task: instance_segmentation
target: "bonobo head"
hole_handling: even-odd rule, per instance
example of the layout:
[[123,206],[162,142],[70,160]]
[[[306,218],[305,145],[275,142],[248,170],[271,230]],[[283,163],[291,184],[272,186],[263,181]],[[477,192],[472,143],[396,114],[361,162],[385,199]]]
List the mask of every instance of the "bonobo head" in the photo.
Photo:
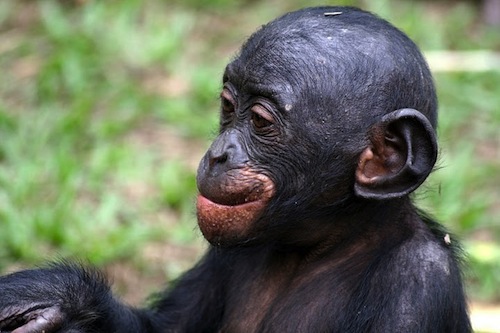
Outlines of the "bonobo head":
[[318,7],[289,13],[264,26],[250,37],[237,57],[227,67],[223,76],[219,134],[200,163],[197,179],[199,192],[197,210],[199,225],[204,236],[213,244],[226,246],[259,240],[266,234],[277,230],[276,226],[286,224],[291,228],[296,221],[315,217],[328,218],[333,222],[349,207],[404,198],[421,184],[431,171],[436,160],[437,150],[435,135],[437,102],[432,78],[426,63],[418,49],[408,37],[385,21],[369,13],[349,7]]

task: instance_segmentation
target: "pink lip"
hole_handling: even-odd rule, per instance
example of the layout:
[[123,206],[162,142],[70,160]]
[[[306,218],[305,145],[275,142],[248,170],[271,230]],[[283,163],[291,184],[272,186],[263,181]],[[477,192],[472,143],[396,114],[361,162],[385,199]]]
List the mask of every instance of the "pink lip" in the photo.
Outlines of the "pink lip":
[[207,240],[212,241],[218,241],[222,238],[227,239],[237,239],[247,234],[249,230],[266,205],[266,201],[258,200],[235,205],[227,205],[216,203],[199,194],[197,198],[197,216],[200,229]]
[[208,205],[216,207],[224,208],[225,209],[236,208],[241,209],[247,205],[249,205],[260,200],[249,200],[245,202],[236,204],[224,204],[215,202],[207,198],[201,194],[198,194],[198,195],[197,199],[199,204],[203,206]]

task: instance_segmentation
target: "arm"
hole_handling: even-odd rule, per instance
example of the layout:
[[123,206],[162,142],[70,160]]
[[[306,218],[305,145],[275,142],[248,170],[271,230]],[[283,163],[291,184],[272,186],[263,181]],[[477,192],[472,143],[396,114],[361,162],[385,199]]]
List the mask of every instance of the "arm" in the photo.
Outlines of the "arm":
[[72,264],[54,264],[47,268],[23,271],[8,275],[0,278],[0,331],[13,330],[17,333],[68,331],[74,330],[78,332],[94,331],[101,332],[152,332],[152,316],[146,311],[135,310],[119,303],[113,296],[107,281],[99,272]]
[[211,295],[219,284],[212,284],[216,274],[211,271],[210,254],[205,259],[183,277],[172,291],[162,293],[152,309],[135,309],[122,304],[113,296],[107,281],[99,272],[73,264],[56,264],[47,268],[22,271],[0,278],[0,331],[7,331],[15,329],[15,333],[74,331],[79,332],[160,332],[173,330],[190,331],[185,328],[195,325],[208,325],[215,321],[208,318],[216,316],[214,310],[216,306],[211,307]]
[[211,248],[202,260],[193,268],[185,274],[176,284],[173,290],[164,291],[158,298],[153,307],[158,319],[163,323],[163,327],[167,327],[169,332],[180,332],[191,333],[213,332],[217,331],[223,315],[226,292],[226,288],[232,266],[230,256],[222,254],[224,250]]

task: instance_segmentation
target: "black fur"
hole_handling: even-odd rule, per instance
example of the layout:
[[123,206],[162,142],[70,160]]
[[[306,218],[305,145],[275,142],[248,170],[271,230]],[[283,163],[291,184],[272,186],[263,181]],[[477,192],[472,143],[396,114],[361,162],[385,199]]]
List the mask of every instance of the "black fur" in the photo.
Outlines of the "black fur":
[[[218,185],[213,181],[245,165],[272,180],[275,191],[267,206],[248,229],[227,237],[222,233],[209,240],[213,244],[203,259],[169,289],[158,295],[150,309],[131,309],[114,298],[106,281],[97,271],[66,262],[0,277],[0,331],[5,333],[21,326],[20,332],[229,332],[471,332],[461,277],[458,252],[454,238],[449,242],[441,226],[416,209],[408,194],[422,182],[433,168],[437,151],[434,132],[437,120],[437,103],[431,74],[417,47],[400,31],[372,14],[351,7],[319,7],[289,13],[263,27],[248,39],[239,55],[227,66],[223,80],[228,98],[223,99],[220,134],[201,163],[198,178],[200,191],[212,193]],[[256,105],[264,106],[271,121],[259,118],[252,109]]]

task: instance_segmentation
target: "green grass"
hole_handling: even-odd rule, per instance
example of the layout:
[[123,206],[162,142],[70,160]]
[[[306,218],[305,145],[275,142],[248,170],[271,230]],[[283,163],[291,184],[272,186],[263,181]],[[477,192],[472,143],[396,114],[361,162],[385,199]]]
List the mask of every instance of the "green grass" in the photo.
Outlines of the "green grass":
[[[217,127],[217,99],[223,67],[247,36],[259,26],[283,12],[319,2],[293,1],[167,1],[27,1],[3,0],[0,6],[0,214],[0,271],[15,265],[26,266],[54,257],[83,257],[100,266],[138,255],[145,244],[158,241],[185,246],[202,243],[195,226],[194,207],[196,163]],[[499,216],[500,212],[500,71],[481,73],[436,73],[440,102],[440,129],[441,155],[438,169],[416,196],[420,206],[426,208],[464,240],[472,268],[468,280],[473,296],[488,299],[500,298],[497,286],[500,282]],[[497,30],[480,25],[477,9],[469,2],[458,2],[445,6],[437,2],[383,1],[339,1],[335,4],[355,4],[376,12],[405,31],[425,50],[500,50],[500,35]]]
[[441,155],[438,167],[418,196],[421,206],[425,207],[442,221],[463,240],[471,269],[467,274],[471,293],[477,298],[485,300],[500,300],[500,293],[497,286],[500,282],[500,247],[497,243],[500,239],[500,156],[500,72],[477,74],[440,74],[436,75],[441,107],[439,134],[441,145]]

